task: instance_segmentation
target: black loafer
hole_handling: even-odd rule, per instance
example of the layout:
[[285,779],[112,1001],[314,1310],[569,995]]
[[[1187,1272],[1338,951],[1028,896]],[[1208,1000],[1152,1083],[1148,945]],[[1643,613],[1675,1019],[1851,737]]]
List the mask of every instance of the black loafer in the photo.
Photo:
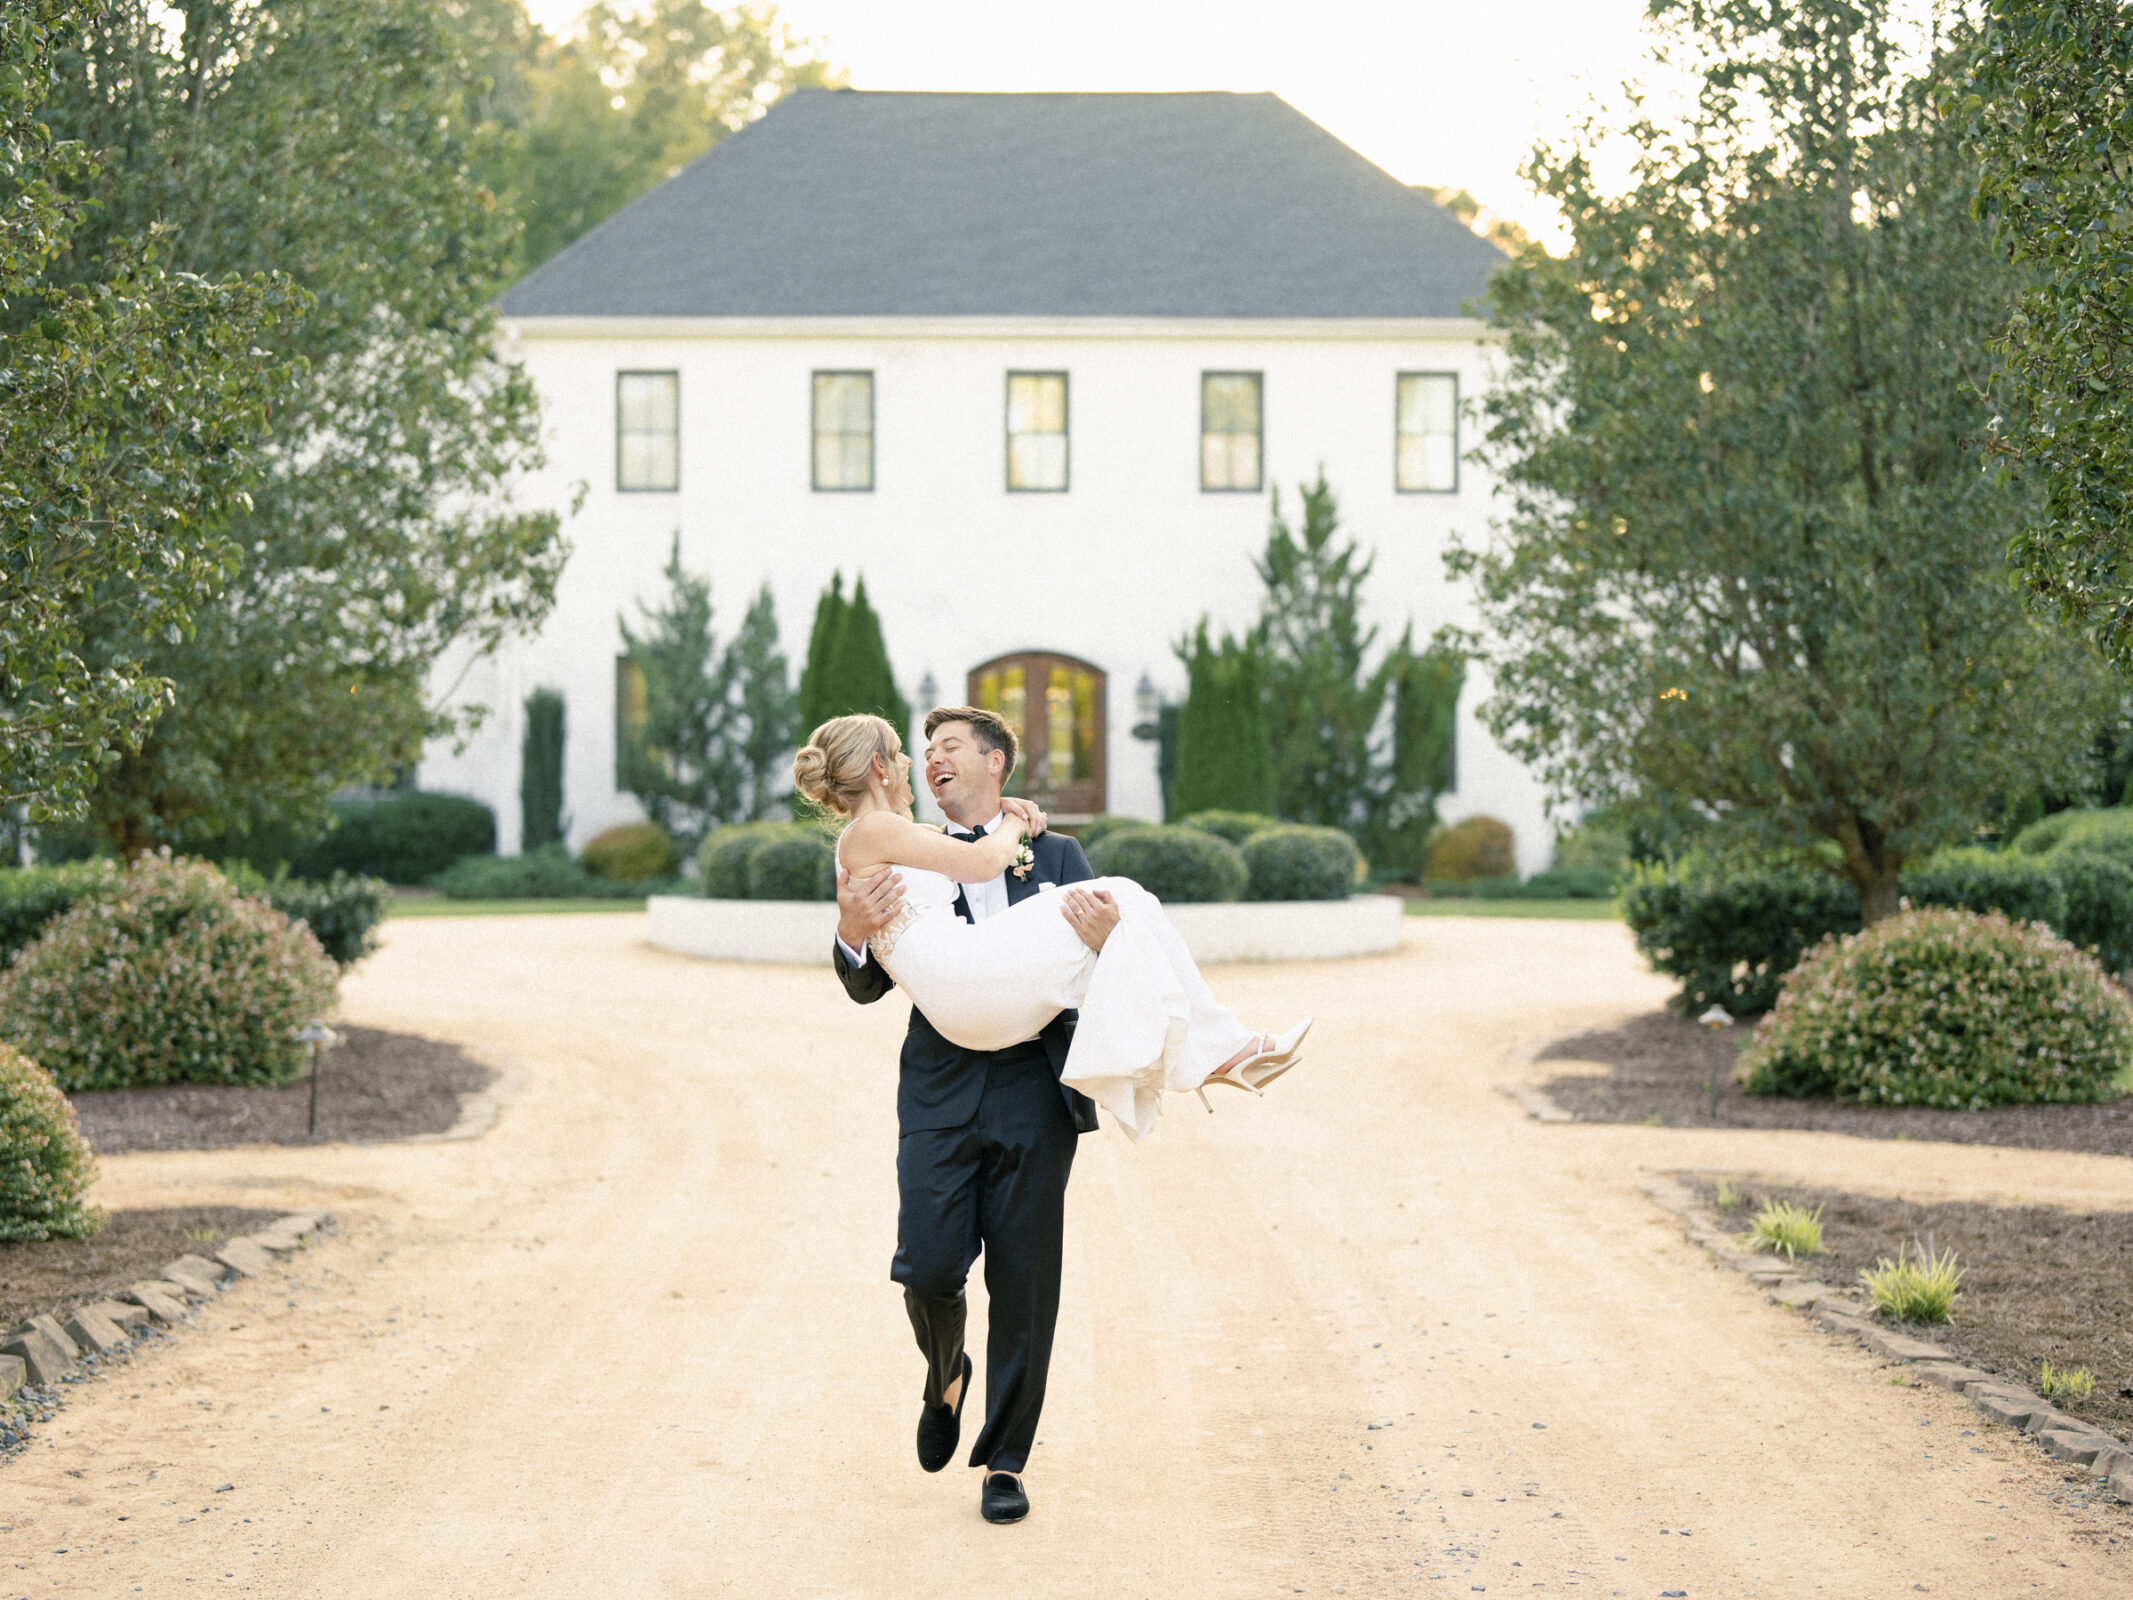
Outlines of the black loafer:
[[985,1476],[981,1499],[981,1515],[989,1522],[1002,1524],[1018,1522],[1028,1515],[1030,1508],[1028,1499],[1015,1475],[989,1472]]
[[936,1473],[943,1469],[955,1455],[960,1438],[960,1412],[970,1390],[973,1368],[967,1350],[962,1356],[962,1381],[956,1405],[927,1403],[923,1405],[916,1435],[917,1458],[925,1472]]

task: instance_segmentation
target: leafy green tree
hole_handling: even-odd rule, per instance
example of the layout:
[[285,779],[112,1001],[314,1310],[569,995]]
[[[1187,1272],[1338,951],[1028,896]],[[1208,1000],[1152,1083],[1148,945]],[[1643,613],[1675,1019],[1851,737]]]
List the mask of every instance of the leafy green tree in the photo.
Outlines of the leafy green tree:
[[1351,539],[1338,540],[1338,507],[1322,470],[1314,484],[1300,487],[1304,518],[1299,531],[1284,516],[1277,490],[1266,547],[1254,564],[1266,588],[1255,638],[1267,698],[1279,814],[1287,820],[1352,829],[1363,826],[1379,779],[1377,737],[1397,659],[1391,652],[1373,666],[1367,662],[1377,631],[1362,622],[1362,590],[1375,561]]
[[486,73],[481,108],[507,136],[484,149],[474,173],[525,221],[520,263],[536,266],[761,114],[776,98],[797,87],[836,85],[841,78],[764,3],[716,8],[702,0],[656,0],[644,9],[594,3],[568,37],[554,37],[528,21],[520,0],[463,0],[454,8],[471,53]]
[[1979,30],[1966,36],[1973,68],[1947,98],[1953,114],[1965,115],[1983,165],[1976,202],[2026,276],[1999,346],[2009,363],[2000,385],[2009,403],[1992,442],[2040,482],[2043,500],[2014,542],[2013,557],[2033,591],[2094,632],[2120,666],[2133,664],[2133,230],[2127,208],[2133,189],[2133,20],[2121,0],[1990,0]]
[[625,787],[638,796],[652,819],[692,845],[713,825],[762,819],[784,811],[788,793],[781,776],[794,748],[795,703],[778,637],[775,609],[767,586],[757,595],[731,645],[722,650],[714,633],[710,582],[682,567],[677,536],[667,567],[668,595],[657,608],[640,605],[645,624],[642,634],[620,624],[627,657],[643,678],[646,711],[642,725],[624,739],[620,758]]
[[1209,809],[1272,814],[1276,806],[1275,770],[1258,655],[1250,638],[1240,642],[1225,633],[1219,643],[1211,642],[1208,621],[1203,617],[1192,636],[1175,647],[1188,675],[1187,698],[1178,713],[1175,771],[1166,790],[1166,815],[1189,816]]
[[856,580],[850,599],[843,597],[838,574],[819,602],[810,647],[810,662],[801,684],[800,724],[807,732],[831,717],[862,712],[882,716],[907,737],[911,719],[910,708],[898,691],[878,619],[867,599],[863,575]]
[[21,0],[0,11],[0,805],[27,806],[38,819],[77,815],[102,766],[118,751],[135,747],[172,698],[170,679],[146,647],[98,651],[97,635],[122,620],[135,638],[184,639],[229,574],[237,552],[218,527],[257,473],[253,448],[290,376],[285,362],[259,348],[304,301],[288,280],[264,273],[213,281],[166,269],[171,239],[157,227],[106,228],[69,283],[50,277],[52,260],[76,252],[101,175],[96,154],[55,134],[48,108],[57,68],[95,8],[75,0]]
[[787,661],[780,647],[774,601],[768,583],[763,584],[727,651],[727,670],[732,689],[731,757],[739,775],[734,811],[727,820],[754,821],[790,814],[790,764],[798,739],[797,693],[792,689]]
[[127,852],[280,821],[322,821],[327,794],[354,781],[383,781],[415,761],[425,739],[460,731],[474,715],[430,703],[429,674],[446,652],[470,659],[546,615],[565,552],[556,514],[512,507],[505,486],[539,460],[536,394],[521,371],[497,355],[490,301],[515,257],[516,224],[472,175],[493,137],[470,110],[470,63],[433,0],[295,0],[239,5],[109,0],[78,31],[46,110],[55,133],[108,152],[90,192],[97,207],[53,268],[66,282],[89,283],[116,242],[161,224],[165,259],[202,277],[279,270],[310,296],[307,314],[265,331],[260,346],[303,371],[298,388],[276,407],[253,498],[209,523],[235,568],[220,598],[175,639],[152,614],[104,618],[84,656],[98,666],[133,661],[175,684],[174,702],[141,746],[107,772],[93,800],[99,827]]
[[1666,25],[1663,47],[1705,64],[1694,108],[1671,126],[1637,111],[1622,130],[1637,151],[1627,188],[1597,180],[1588,154],[1613,132],[1596,120],[1530,162],[1528,176],[1561,206],[1573,243],[1561,259],[1530,250],[1492,279],[1490,305],[1506,332],[1504,382],[1487,403],[1487,450],[1500,469],[1511,509],[1491,544],[1454,561],[1475,580],[1496,674],[1487,723],[1566,800],[1687,802],[1725,838],[1826,859],[1856,886],[1869,922],[1895,911],[1903,863],[1973,831],[2001,795],[2071,786],[2111,696],[2093,653],[2027,614],[2002,552],[2032,506],[2021,490],[1979,472],[1975,441],[1989,421],[1990,344],[2014,295],[2010,270],[1968,207],[1975,176],[1927,81],[1906,81],[1884,0],[1713,0],[1653,7]]
[[520,797],[522,813],[520,847],[522,853],[563,840],[564,762],[566,746],[566,704],[563,696],[553,689],[539,688],[526,698],[524,709],[526,721],[522,742]]

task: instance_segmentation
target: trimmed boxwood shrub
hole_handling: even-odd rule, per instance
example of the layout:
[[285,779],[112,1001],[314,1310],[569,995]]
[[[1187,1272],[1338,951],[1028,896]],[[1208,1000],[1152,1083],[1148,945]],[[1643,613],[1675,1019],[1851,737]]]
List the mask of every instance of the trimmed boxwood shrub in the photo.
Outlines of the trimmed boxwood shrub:
[[1250,877],[1243,853],[1223,838],[1196,828],[1180,826],[1124,830],[1112,834],[1087,852],[1091,867],[1099,876],[1129,876],[1162,901],[1179,903],[1236,901],[1243,895]]
[[2022,830],[2011,843],[2012,850],[2028,856],[2052,855],[2071,848],[2084,848],[2133,863],[2133,808],[2070,809],[2050,815]]
[[234,888],[214,867],[202,862],[146,855],[125,869],[113,886],[54,918],[0,978],[0,1036],[39,1062],[66,1091],[174,1082],[259,1084],[285,1081],[300,1073],[304,1057],[295,1030],[324,1015],[334,1002],[337,971],[309,929]]
[[631,884],[669,876],[679,864],[681,854],[672,836],[657,823],[648,821],[614,826],[594,836],[580,852],[579,863],[594,876]]
[[1510,875],[1516,872],[1515,837],[1509,825],[1488,816],[1472,816],[1441,830],[1429,844],[1425,880],[1459,882]]
[[2057,927],[2070,942],[2096,955],[2108,973],[2122,974],[2133,968],[2133,867],[2121,860],[2075,847],[2045,857],[2065,898],[2065,919]]
[[1981,912],[1997,911],[2016,921],[2039,921],[2063,931],[2066,915],[2066,898],[2049,859],[2039,860],[2012,853],[1973,848],[1945,850],[1901,874],[1901,892],[1915,907],[1934,906]]
[[[785,899],[835,899],[834,858],[832,853],[827,893],[756,895],[751,888],[751,859],[758,848],[781,841],[810,840],[833,852],[834,840],[821,824],[798,822],[757,822],[725,825],[707,835],[696,857],[701,890],[705,898],[730,899],[768,898]],[[781,875],[776,880],[780,889],[795,887],[801,880]],[[796,862],[802,858],[796,849],[786,859]],[[811,877],[804,882],[819,887]]]
[[1342,830],[1317,826],[1273,825],[1249,835],[1241,847],[1248,871],[1247,899],[1260,901],[1344,900],[1354,891],[1364,864],[1355,843]]
[[1282,825],[1274,818],[1260,813],[1210,809],[1182,818],[1178,825],[1196,828],[1216,835],[1241,848],[1256,835]]
[[755,900],[803,901],[834,900],[836,892],[834,846],[819,830],[796,825],[790,831],[763,838],[752,845],[746,856],[746,897]]
[[324,883],[281,875],[268,880],[240,862],[224,864],[224,873],[241,892],[256,896],[287,917],[306,924],[336,965],[344,970],[377,949],[376,926],[383,918],[390,901],[391,889],[382,879],[338,873]]
[[2034,924],[1952,909],[1902,912],[1853,937],[1825,939],[1794,971],[1739,1062],[1739,1075],[1751,1092],[1802,1097],[1828,1094],[1847,1101],[1977,1110],[1996,1104],[2089,1102],[2117,1097],[2120,1076],[2133,1059],[2133,1002],[2111,983],[2096,960]]
[[96,1171],[93,1156],[80,1134],[74,1109],[50,1076],[30,1058],[0,1042],[0,1242],[88,1237],[100,1228],[105,1218],[85,1201]]
[[459,860],[432,881],[447,898],[466,900],[499,899],[625,899],[643,896],[646,886],[593,876],[569,856],[562,844],[548,844],[516,857],[472,856]]
[[1159,825],[1140,818],[1101,814],[1071,831],[1086,851],[1102,840],[1121,830],[1137,828],[1151,828]]
[[373,800],[333,801],[336,826],[299,850],[289,863],[293,875],[326,880],[336,871],[376,876],[397,885],[424,885],[463,857],[494,854],[496,846],[495,818],[490,808],[478,801],[455,795],[409,792]]
[[1776,1003],[1780,982],[1805,952],[1829,935],[1857,932],[1861,920],[1856,893],[1849,884],[1824,873],[1799,868],[1729,871],[1707,868],[1675,873],[1654,865],[1636,868],[1623,894],[1624,915],[1640,950],[1655,969],[1680,979],[1684,987],[1672,1003],[1683,1012],[1696,1013],[1715,1003],[1736,1014],[1765,1011]]
[[95,860],[62,865],[0,870],[0,967],[20,949],[33,941],[50,920],[116,880],[119,872],[115,861]]

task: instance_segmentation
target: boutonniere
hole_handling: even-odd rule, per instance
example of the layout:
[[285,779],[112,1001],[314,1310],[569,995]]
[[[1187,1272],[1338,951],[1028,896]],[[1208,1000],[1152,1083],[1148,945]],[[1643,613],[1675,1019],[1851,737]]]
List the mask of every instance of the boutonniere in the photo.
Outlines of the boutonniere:
[[1025,836],[1011,864],[1011,870],[1018,880],[1025,880],[1034,867],[1035,863],[1029,840]]

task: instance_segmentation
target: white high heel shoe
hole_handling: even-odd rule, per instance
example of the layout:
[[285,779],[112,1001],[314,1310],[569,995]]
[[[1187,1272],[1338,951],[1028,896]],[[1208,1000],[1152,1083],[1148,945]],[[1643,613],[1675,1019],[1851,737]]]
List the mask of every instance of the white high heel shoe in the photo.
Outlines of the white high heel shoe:
[[1315,1018],[1308,1016],[1284,1035],[1260,1034],[1255,1052],[1237,1064],[1209,1075],[1195,1091],[1205,1109],[1213,1113],[1204,1093],[1205,1084],[1226,1084],[1258,1095],[1264,1093],[1264,1087],[1301,1062],[1297,1052]]

